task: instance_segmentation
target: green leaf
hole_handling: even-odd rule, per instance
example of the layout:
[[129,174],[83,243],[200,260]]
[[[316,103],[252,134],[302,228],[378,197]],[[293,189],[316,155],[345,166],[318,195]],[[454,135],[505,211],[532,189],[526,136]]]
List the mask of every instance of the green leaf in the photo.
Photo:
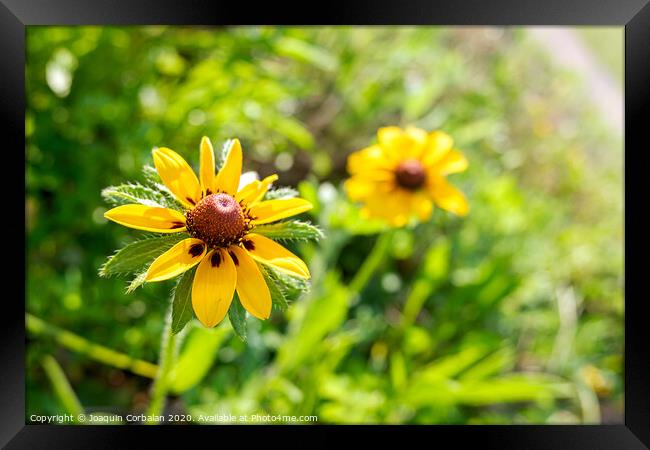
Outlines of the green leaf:
[[444,356],[435,360],[413,374],[413,381],[416,382],[422,381],[431,382],[449,379],[455,377],[463,371],[474,364],[482,358],[489,352],[489,347],[478,346],[470,346],[451,355]]
[[273,280],[282,293],[286,301],[294,301],[305,291],[309,290],[310,285],[308,281],[302,278],[292,276],[282,272],[270,266],[265,266],[266,272]]
[[116,186],[110,186],[102,190],[101,194],[105,201],[115,206],[135,203],[149,206],[162,207],[162,195],[152,188],[136,183],[129,183]]
[[290,221],[278,222],[270,224],[259,225],[254,228],[253,232],[267,237],[271,239],[282,240],[318,240],[324,237],[323,232],[317,227],[307,222],[302,222],[297,220],[295,221]]
[[544,374],[518,374],[514,373],[480,382],[462,383],[454,393],[456,403],[474,406],[481,406],[499,403],[534,401],[547,401],[553,398],[567,398],[573,396],[574,390],[571,384]]
[[199,384],[207,375],[215,360],[220,347],[229,335],[231,330],[227,325],[222,323],[221,325],[215,328],[206,328],[202,326],[192,327],[187,338],[176,364],[170,373],[170,391],[176,394],[184,392]]
[[145,281],[147,270],[143,270],[143,271],[137,274],[131,281],[127,287],[126,292],[127,294],[131,293],[137,289],[139,287],[145,283]]
[[429,407],[440,407],[446,405],[458,405],[481,406],[503,403],[538,401],[549,401],[554,398],[568,398],[574,395],[575,390],[571,384],[554,377],[543,374],[520,374],[514,373],[479,381],[464,381],[460,382],[444,378],[438,379],[412,379],[406,389],[401,396],[401,400],[406,404],[414,408]]
[[145,178],[150,184],[154,185],[158,184],[162,184],[162,181],[160,177],[155,168],[149,165],[145,165],[144,167],[143,165],[143,174]]
[[117,206],[127,204],[140,204],[155,207],[164,207],[183,211],[182,206],[175,200],[159,190],[151,187],[142,185],[138,183],[129,183],[116,186],[111,186],[102,190],[101,194],[105,201],[112,205]]
[[515,364],[515,351],[507,346],[489,355],[479,362],[461,374],[460,379],[464,381],[479,381],[487,378],[490,376],[504,372],[513,368]]
[[292,315],[289,326],[290,332],[283,344],[279,347],[277,359],[280,370],[291,370],[301,366],[308,359],[323,356],[318,352],[324,349],[322,345],[325,337],[331,332],[340,328],[347,316],[351,296],[349,290],[339,279],[337,274],[330,272],[325,277],[320,287],[323,291],[307,298],[299,305],[303,310],[303,314]]
[[294,198],[300,195],[298,191],[290,187],[278,187],[280,188],[271,189],[267,191],[264,197],[265,200],[277,199]]
[[273,306],[276,310],[280,311],[284,311],[287,309],[288,305],[287,301],[282,290],[278,286],[276,282],[270,274],[266,266],[265,266],[257,262],[260,271],[263,275],[271,296]]
[[173,233],[168,235],[152,237],[137,241],[127,245],[108,258],[108,261],[100,268],[99,275],[103,277],[114,275],[133,273],[140,273],[144,266],[149,263],[169,249],[175,244],[188,237],[187,233]]
[[247,338],[246,312],[239,300],[237,294],[235,294],[228,312],[228,316],[233,329],[237,335],[242,341],[246,342]]
[[188,321],[192,319],[192,309],[191,298],[192,284],[196,268],[196,266],[191,269],[186,271],[180,279],[174,291],[174,294],[172,308],[172,327],[171,325],[172,334],[176,334],[184,328]]

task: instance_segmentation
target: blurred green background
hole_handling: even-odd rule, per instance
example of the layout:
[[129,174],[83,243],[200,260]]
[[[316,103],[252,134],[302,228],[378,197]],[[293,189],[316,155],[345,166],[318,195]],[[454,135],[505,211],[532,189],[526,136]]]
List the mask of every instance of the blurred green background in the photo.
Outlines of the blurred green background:
[[[173,372],[169,411],[191,414],[250,414],[317,415],[320,423],[622,423],[622,358],[623,353],[622,138],[589,102],[593,95],[577,73],[559,67],[523,29],[412,27],[220,27],[27,27],[26,196],[27,256],[27,415],[72,412],[141,413],[146,407],[172,282],[155,283],[125,295],[126,278],[99,279],[96,271],[114,250],[140,236],[140,232],[106,222],[100,192],[105,186],[144,179],[140,167],[152,163],[150,151],[155,145],[176,149],[196,168],[200,138],[207,134],[219,149],[225,139],[238,136],[244,148],[244,170],[280,174],[280,184],[295,186],[316,205],[310,218],[328,235],[321,243],[291,246],[309,263],[313,277],[311,291],[295,300],[285,314],[276,313],[266,323],[250,318],[248,343],[234,336],[227,320],[213,331],[191,324]],[[379,126],[410,125],[448,131],[471,162],[468,171],[450,178],[469,198],[472,213],[462,220],[437,209],[429,223],[383,235],[387,252],[359,295],[348,284],[376,241],[379,226],[361,220],[341,189],[347,154],[371,143]],[[622,71],[622,29],[584,28],[574,34],[614,80]]]

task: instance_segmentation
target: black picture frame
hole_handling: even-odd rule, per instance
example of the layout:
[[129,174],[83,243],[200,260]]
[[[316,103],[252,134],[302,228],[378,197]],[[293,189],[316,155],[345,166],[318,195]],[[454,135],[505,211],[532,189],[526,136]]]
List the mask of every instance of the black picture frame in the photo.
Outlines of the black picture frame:
[[[625,416],[623,425],[559,426],[447,426],[353,427],[381,439],[394,435],[415,434],[426,442],[452,442],[461,447],[472,442],[487,448],[540,448],[637,449],[650,447],[650,383],[646,380],[650,369],[650,328],[643,312],[645,299],[642,289],[645,266],[642,261],[648,238],[643,235],[642,188],[632,186],[643,179],[646,155],[644,120],[650,107],[650,10],[647,0],[548,0],[541,2],[517,0],[484,1],[476,0],[350,2],[332,1],[300,8],[275,2],[257,4],[200,0],[173,1],[163,0],[104,0],[92,1],[70,0],[0,0],[0,55],[4,62],[0,79],[0,108],[5,129],[4,153],[18,155],[24,146],[25,80],[25,29],[26,25],[135,24],[145,25],[160,24],[209,25],[242,23],[246,24],[323,25],[343,23],[383,25],[400,24],[463,25],[602,25],[625,26],[625,205],[625,298]],[[103,426],[57,426],[25,424],[25,339],[24,304],[5,288],[2,335],[2,362],[0,443],[8,448],[127,448],[135,445],[136,437],[159,440],[170,444],[187,430],[187,426],[127,427]],[[180,437],[185,445],[231,434],[242,439],[250,439],[251,435],[264,436],[287,431],[319,435],[320,442],[338,442],[340,433],[351,431],[352,427],[256,427],[253,434],[248,427],[223,427],[192,427],[192,441]],[[19,212],[25,207],[15,192],[15,185],[25,178],[16,170],[7,169],[18,177],[4,188],[13,195],[9,208]],[[16,213],[16,236],[25,235],[24,215]],[[6,276],[5,285],[12,286],[20,278]],[[14,266],[25,275],[25,260]],[[17,247],[12,257],[13,262],[20,259]]]

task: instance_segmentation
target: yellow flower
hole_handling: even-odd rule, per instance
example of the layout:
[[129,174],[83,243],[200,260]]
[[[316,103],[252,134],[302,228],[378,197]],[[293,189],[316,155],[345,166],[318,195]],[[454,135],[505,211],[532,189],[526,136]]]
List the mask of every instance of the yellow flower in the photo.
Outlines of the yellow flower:
[[250,314],[260,319],[269,318],[272,305],[271,295],[256,261],[297,277],[308,279],[310,274],[306,264],[298,257],[274,241],[254,232],[256,226],[280,220],[309,210],[313,207],[308,201],[298,198],[262,200],[269,187],[278,177],[274,174],[260,181],[255,180],[238,190],[242,166],[242,150],[239,140],[233,139],[222,168],[215,175],[215,160],[213,148],[208,138],[203,137],[200,148],[200,170],[198,179],[187,163],[180,155],[168,148],[159,148],[152,151],[156,170],[164,184],[186,209],[184,213],[170,209],[136,204],[118,206],[105,213],[106,218],[127,227],[161,233],[187,232],[191,237],[181,241],[153,261],[146,274],[146,281],[151,282],[172,278],[198,265],[192,286],[192,306],[197,317],[206,327],[212,327],[219,323],[227,314],[236,290],[242,305]]
[[436,131],[429,133],[417,128],[411,127],[404,129],[392,126],[378,129],[378,143],[353,153],[348,157],[347,168],[351,176],[344,184],[350,200],[363,202],[362,214],[366,217],[381,219],[396,227],[404,226],[413,215],[423,221],[430,217],[434,204],[441,208],[462,216],[469,212],[469,205],[463,193],[446,181],[446,175],[464,171],[468,165],[467,160],[461,152],[454,148],[452,138],[444,132]]

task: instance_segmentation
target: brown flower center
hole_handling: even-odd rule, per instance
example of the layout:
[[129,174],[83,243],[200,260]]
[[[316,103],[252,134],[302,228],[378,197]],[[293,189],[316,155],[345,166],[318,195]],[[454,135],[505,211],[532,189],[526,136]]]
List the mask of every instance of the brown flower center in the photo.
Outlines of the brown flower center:
[[195,208],[186,213],[186,223],[189,234],[194,237],[202,240],[211,247],[226,247],[239,242],[248,230],[248,220],[239,203],[230,195],[222,193],[208,195],[202,199]]
[[415,190],[423,186],[426,178],[426,176],[424,168],[420,162],[416,160],[411,159],[403,161],[399,164],[395,172],[396,180],[401,187],[411,190]]

